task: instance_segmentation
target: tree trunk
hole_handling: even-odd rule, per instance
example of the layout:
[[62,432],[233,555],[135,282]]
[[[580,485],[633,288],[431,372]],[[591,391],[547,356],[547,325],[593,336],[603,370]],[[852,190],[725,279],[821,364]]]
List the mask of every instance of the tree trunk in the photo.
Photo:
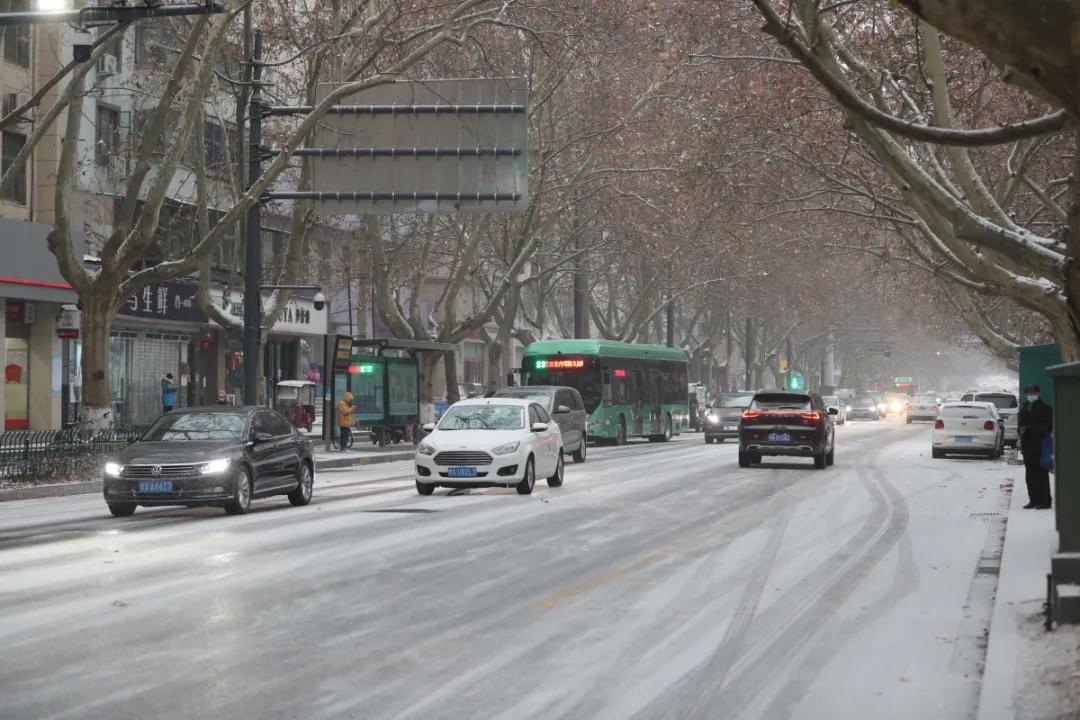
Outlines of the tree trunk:
[[419,353],[420,391],[420,403],[423,405],[432,405],[435,401],[433,394],[433,384],[434,372],[440,358],[440,354],[424,352],[426,353]]
[[451,404],[455,403],[461,399],[458,388],[458,381],[457,358],[456,352],[450,351],[443,354],[445,380],[447,389],[447,402]]
[[82,376],[82,395],[79,419],[93,429],[105,429],[113,422],[108,368],[109,362],[111,320],[113,309],[107,301],[92,296],[83,298],[82,305],[80,337],[82,341],[81,368]]

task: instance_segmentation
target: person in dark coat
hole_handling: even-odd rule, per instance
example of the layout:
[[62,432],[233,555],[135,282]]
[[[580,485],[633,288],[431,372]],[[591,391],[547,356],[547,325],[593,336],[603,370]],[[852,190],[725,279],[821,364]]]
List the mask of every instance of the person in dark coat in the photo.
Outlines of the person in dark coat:
[[1038,385],[1029,385],[1025,390],[1025,403],[1018,413],[1018,428],[1021,446],[1026,472],[1026,480],[1029,502],[1024,508],[1049,509],[1052,505],[1048,470],[1042,467],[1041,460],[1043,439],[1052,433],[1053,417],[1052,407],[1041,400],[1041,393]]

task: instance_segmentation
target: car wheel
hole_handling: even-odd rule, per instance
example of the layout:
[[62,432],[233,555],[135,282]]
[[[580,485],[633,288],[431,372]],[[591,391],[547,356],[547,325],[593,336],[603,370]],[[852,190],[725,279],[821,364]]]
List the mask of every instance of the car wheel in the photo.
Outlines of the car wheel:
[[823,450],[821,453],[815,453],[813,458],[814,462],[814,467],[817,469],[824,469],[827,465],[827,455]]
[[714,442],[714,438],[713,438],[709,436],[705,436],[705,443],[707,444],[711,444]]
[[516,490],[519,495],[531,495],[535,484],[535,476],[534,461],[531,456],[527,461],[525,469],[525,474],[522,480],[515,486]]
[[624,416],[620,416],[615,439],[615,446],[621,446],[626,444],[626,425]]
[[912,418],[909,417],[905,419],[907,424],[912,424]]
[[740,449],[738,453],[738,463],[741,468],[749,468],[751,465],[751,461],[749,453]]
[[313,490],[313,473],[310,465],[307,461],[303,461],[300,465],[298,472],[298,483],[296,488],[287,495],[288,499],[293,506],[307,506],[311,501]]
[[110,513],[116,517],[128,517],[134,514],[137,506],[135,503],[107,503]]
[[564,472],[564,463],[562,453],[560,451],[557,463],[557,467],[554,475],[548,478],[547,481],[549,488],[555,488],[563,486]]
[[415,481],[417,491],[419,495],[425,496],[429,496],[433,494],[435,487],[433,484],[422,483],[418,480]]
[[572,457],[575,463],[585,463],[587,456],[587,438],[585,434],[582,434],[580,443],[578,449],[572,453]]
[[835,446],[827,452],[825,456],[825,462],[828,467],[834,465],[835,455]]
[[942,459],[945,457],[945,453],[941,450],[937,449],[932,449],[932,457],[935,459]]
[[247,513],[250,506],[251,496],[251,481],[250,474],[246,466],[241,465],[237,470],[234,476],[234,496],[232,500],[227,503],[224,508],[228,514],[236,515]]

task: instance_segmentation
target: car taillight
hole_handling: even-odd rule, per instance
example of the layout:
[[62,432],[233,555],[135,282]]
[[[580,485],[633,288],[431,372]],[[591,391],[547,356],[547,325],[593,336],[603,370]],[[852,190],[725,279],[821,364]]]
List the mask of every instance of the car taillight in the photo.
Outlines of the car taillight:
[[751,421],[755,420],[761,416],[762,412],[760,410],[749,409],[742,411],[742,421]]
[[939,407],[935,405],[931,407],[931,411],[936,412],[940,411],[939,410]]
[[803,424],[807,424],[811,425],[816,424],[821,420],[821,414],[816,411],[812,411],[808,412],[801,412],[800,414]]
[[935,429],[944,429],[945,426],[943,420],[939,419],[935,421]]
[[993,421],[988,420],[984,424],[984,430],[993,430],[995,429],[995,425]]

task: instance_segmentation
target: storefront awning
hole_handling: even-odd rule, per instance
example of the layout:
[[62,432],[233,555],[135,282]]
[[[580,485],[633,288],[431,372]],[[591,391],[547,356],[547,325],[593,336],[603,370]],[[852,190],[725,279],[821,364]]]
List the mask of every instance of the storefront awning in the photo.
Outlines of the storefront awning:
[[[0,244],[4,249],[4,260],[0,274],[0,297],[59,303],[75,303],[77,298],[76,294],[61,274],[55,257],[49,249],[47,239],[52,227],[45,224],[9,219],[0,219]],[[81,258],[86,246],[85,236],[81,233],[73,233],[74,255]]]

